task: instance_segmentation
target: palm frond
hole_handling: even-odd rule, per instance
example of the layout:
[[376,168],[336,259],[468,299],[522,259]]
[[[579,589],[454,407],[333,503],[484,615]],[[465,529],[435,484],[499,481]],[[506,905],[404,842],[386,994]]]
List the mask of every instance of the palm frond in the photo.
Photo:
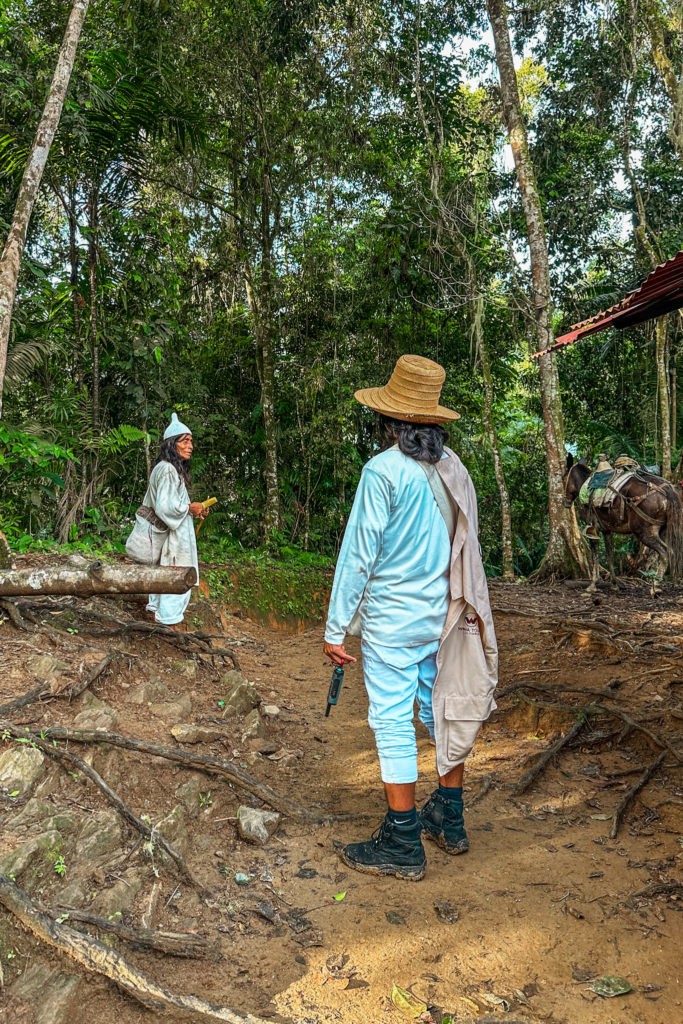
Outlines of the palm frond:
[[53,350],[53,346],[51,340],[47,338],[36,338],[29,341],[17,342],[8,353],[6,371],[6,384],[16,386],[29,377],[33,370],[43,362]]

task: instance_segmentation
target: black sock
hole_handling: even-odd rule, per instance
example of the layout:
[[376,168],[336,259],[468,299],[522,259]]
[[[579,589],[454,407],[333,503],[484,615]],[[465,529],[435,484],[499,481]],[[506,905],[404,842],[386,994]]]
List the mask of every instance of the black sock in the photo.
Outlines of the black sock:
[[452,802],[462,803],[463,798],[462,793],[462,787],[446,787],[440,784],[438,788],[438,794],[445,800]]
[[397,811],[389,808],[387,813],[388,819],[400,826],[409,828],[417,825],[418,821],[417,809],[413,806],[410,810],[404,811]]

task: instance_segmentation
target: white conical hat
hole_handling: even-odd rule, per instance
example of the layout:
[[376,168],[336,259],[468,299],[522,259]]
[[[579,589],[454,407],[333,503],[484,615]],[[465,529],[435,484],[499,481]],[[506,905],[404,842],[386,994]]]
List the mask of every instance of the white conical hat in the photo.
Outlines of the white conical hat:
[[191,429],[181,422],[175,412],[173,411],[170,423],[166,429],[163,436],[164,440],[185,434],[191,435],[192,433]]

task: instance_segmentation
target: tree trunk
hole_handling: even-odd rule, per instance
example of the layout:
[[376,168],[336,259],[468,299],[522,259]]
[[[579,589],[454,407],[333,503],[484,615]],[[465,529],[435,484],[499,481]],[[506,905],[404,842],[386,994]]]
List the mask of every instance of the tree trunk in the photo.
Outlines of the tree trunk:
[[[486,0],[495,45],[496,59],[499,72],[503,111],[511,145],[526,224],[530,256],[537,349],[542,351],[553,344],[549,261],[543,216],[523,119],[507,19],[505,0]],[[538,572],[542,575],[563,572],[588,574],[588,563],[573,509],[564,509],[563,498],[564,448],[562,406],[556,358],[552,352],[538,359],[540,377],[548,484],[549,538],[547,549]]]
[[272,255],[264,249],[259,279],[255,281],[255,276],[251,268],[247,268],[246,283],[247,300],[251,314],[257,350],[257,363],[261,388],[261,401],[264,429],[265,459],[265,504],[263,530],[264,538],[267,542],[280,527],[279,485],[277,451],[277,427],[275,411],[275,383],[274,334],[272,320]]
[[88,202],[89,212],[88,262],[89,270],[91,355],[92,355],[92,422],[94,431],[98,433],[100,416],[100,381],[99,358],[98,316],[97,307],[97,241],[98,219],[98,197],[99,189],[94,184]]
[[[677,75],[675,61],[668,47],[665,31],[666,19],[659,0],[650,0],[645,6],[644,16],[650,41],[653,60],[672,106],[670,138],[680,157],[683,162],[683,78]],[[679,10],[677,14],[672,14],[671,33],[675,36],[679,36],[683,30],[683,8],[678,4]]]
[[86,567],[62,566],[0,571],[0,597],[52,595],[72,595],[87,597],[99,594],[133,594],[164,593],[183,594],[197,583],[195,567],[174,567],[125,564],[106,565],[99,562],[92,562]]
[[493,411],[493,386],[488,348],[482,327],[483,297],[477,296],[474,323],[477,347],[481,364],[484,387],[484,421],[493,457],[494,471],[500,499],[501,509],[502,571],[504,579],[514,578],[513,543],[510,500],[505,478],[500,449]]
[[656,351],[657,385],[659,408],[661,447],[661,475],[669,481],[672,477],[672,453],[668,357],[668,316],[662,315],[656,321]]
[[29,221],[38,192],[52,142],[57,130],[74,63],[77,46],[90,0],[73,0],[72,6],[47,99],[21,182],[11,225],[0,262],[0,417],[2,413],[2,400],[11,322],[21,261],[26,241]]
[[70,281],[72,297],[74,340],[73,338],[73,366],[74,376],[79,388],[83,385],[83,356],[81,344],[81,308],[83,300],[78,290],[79,272],[79,253],[77,239],[78,226],[77,215],[76,185],[74,181],[69,187],[68,195],[67,214],[69,227]]

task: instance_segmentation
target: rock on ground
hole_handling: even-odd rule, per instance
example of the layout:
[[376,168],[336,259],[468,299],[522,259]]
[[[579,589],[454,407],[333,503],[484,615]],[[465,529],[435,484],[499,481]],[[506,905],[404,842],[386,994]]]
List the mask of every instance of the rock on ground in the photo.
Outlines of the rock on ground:
[[254,708],[247,716],[244,722],[242,734],[242,741],[245,742],[252,739],[265,737],[265,726],[257,708]]
[[238,829],[241,837],[247,841],[257,844],[265,845],[270,837],[277,830],[282,816],[274,812],[257,809],[244,806],[240,806],[237,811]]
[[27,745],[22,744],[11,747],[0,756],[0,789],[19,798],[28,794],[31,790],[41,774],[44,761],[44,756],[40,751]]
[[224,675],[222,679],[226,694],[223,716],[239,716],[248,714],[251,710],[258,707],[261,701],[257,691],[240,672],[233,670]]
[[[17,1021],[29,1020],[34,1024],[67,1024],[71,1016],[71,1009],[77,989],[81,980],[79,976],[69,974],[51,968],[46,964],[32,963],[12,985],[9,990],[9,1019]],[[29,1009],[30,1017],[24,1016],[25,1008]]]
[[181,744],[195,744],[204,742],[208,743],[225,738],[228,734],[225,728],[187,723],[182,723],[172,727],[170,730],[172,736]]

